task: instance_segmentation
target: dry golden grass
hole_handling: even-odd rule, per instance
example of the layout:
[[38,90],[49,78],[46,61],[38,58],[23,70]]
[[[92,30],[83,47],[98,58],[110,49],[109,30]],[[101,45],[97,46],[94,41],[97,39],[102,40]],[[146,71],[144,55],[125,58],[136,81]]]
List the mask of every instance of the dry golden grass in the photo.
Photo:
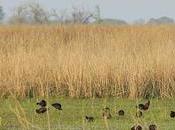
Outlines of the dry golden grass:
[[91,25],[85,26],[81,25],[61,26],[25,26],[0,26],[0,97],[8,96],[11,90],[16,96],[22,97],[31,96],[60,95],[64,95],[72,97],[115,96],[134,98],[144,96],[150,96],[171,97],[175,96],[175,26],[129,26],[118,27],[110,26],[103,26]]

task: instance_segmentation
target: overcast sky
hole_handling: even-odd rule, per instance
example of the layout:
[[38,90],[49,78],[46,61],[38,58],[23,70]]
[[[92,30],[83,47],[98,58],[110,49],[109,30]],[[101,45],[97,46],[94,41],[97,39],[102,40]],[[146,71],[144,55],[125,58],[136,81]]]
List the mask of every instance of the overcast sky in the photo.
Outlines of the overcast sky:
[[[86,9],[91,10],[93,11],[96,5],[99,5],[101,10],[101,16],[104,18],[113,18],[127,20],[125,21],[131,22],[135,20],[140,18],[148,20],[149,18],[153,17],[158,18],[156,17],[167,16],[171,17],[175,19],[175,0],[36,0],[43,6],[49,9],[52,8],[60,10],[69,10],[74,6],[78,7],[82,7]],[[5,12],[9,15],[12,11],[14,7],[27,0],[5,0],[0,0],[0,4],[4,7]],[[28,0],[29,1],[35,1],[33,0]]]

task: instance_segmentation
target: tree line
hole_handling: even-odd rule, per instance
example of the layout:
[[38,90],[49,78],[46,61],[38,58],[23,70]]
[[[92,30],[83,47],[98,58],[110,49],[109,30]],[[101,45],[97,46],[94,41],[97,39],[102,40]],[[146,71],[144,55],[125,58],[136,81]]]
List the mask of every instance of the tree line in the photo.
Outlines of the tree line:
[[[70,12],[65,11],[67,10],[62,11],[58,11],[55,9],[46,10],[43,6],[36,2],[27,2],[20,5],[15,8],[14,9],[12,13],[8,18],[5,23],[14,24],[87,24],[91,23],[100,24],[111,24],[124,25],[128,25],[128,23],[126,21],[117,19],[110,19],[108,18],[104,19],[101,18],[101,14],[100,7],[98,6],[95,7],[94,11],[90,11],[83,8],[76,7],[72,7],[72,11]],[[146,22],[145,20],[141,19],[135,21],[134,24],[140,25],[149,24],[174,24],[174,19],[164,16],[159,18],[154,18],[148,19],[150,20]],[[4,17],[5,19],[5,14],[1,5],[0,8],[0,23],[3,23]]]
[[[10,23],[11,24],[40,24],[59,23],[76,23],[85,24],[89,23],[93,21],[100,21],[100,17],[99,10],[101,9],[97,5],[94,12],[87,10],[83,8],[72,7],[72,11],[69,13],[67,13],[65,9],[65,11],[58,11],[55,9],[48,10],[41,6],[39,3],[35,2],[27,2],[20,5],[15,8],[14,9],[11,15],[6,22]],[[2,22],[5,16],[5,14],[1,5],[0,7],[0,21]]]

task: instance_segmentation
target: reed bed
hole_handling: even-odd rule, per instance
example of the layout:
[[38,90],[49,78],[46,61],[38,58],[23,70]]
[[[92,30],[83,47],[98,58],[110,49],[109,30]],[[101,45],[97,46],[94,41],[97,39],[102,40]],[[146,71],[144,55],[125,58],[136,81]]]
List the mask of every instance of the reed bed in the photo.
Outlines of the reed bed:
[[48,26],[50,25],[36,26],[23,25],[19,26],[0,26],[0,97],[8,97],[12,93],[18,97],[29,97],[38,96],[55,95],[75,97],[101,97],[110,96],[134,98],[141,97],[169,97],[167,98],[175,97],[175,26],[171,25],[159,26],[109,26],[87,25],[69,25],[65,26],[61,25]]

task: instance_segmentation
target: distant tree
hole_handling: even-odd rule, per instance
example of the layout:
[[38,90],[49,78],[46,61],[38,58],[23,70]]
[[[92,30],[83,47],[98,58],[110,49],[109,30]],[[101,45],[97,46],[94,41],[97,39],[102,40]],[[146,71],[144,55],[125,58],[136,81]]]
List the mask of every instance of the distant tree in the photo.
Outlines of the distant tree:
[[73,10],[71,14],[71,19],[70,17],[69,21],[75,23],[73,24],[78,23],[85,24],[90,23],[90,19],[93,17],[93,13],[85,10],[86,9],[80,8],[82,9],[74,7],[73,6]]
[[56,9],[52,9],[50,13],[49,19],[50,21],[50,23],[57,23],[64,24],[68,16],[67,15],[66,10],[58,11]]
[[90,11],[86,10],[83,8],[81,8],[73,7],[71,12],[69,13],[71,14],[67,14],[65,10],[61,12],[54,9],[53,9],[50,11],[48,11],[42,7],[39,3],[33,2],[29,2],[20,5],[14,9],[13,15],[10,17],[9,22],[9,23],[16,24],[22,24],[20,23],[29,24],[39,24],[56,23],[67,24],[71,23],[76,24],[87,24],[92,22],[92,19],[101,19],[100,16],[100,11],[98,7],[97,9],[97,14],[95,15]]
[[29,2],[31,3],[26,3],[19,6],[15,8],[15,9],[12,16],[10,18],[9,22],[12,23],[16,23],[20,24],[21,23],[38,24],[48,23],[49,19],[50,15],[49,17],[49,12],[44,9],[39,3],[31,2],[33,3]]
[[1,23],[4,18],[5,14],[3,10],[3,8],[4,7],[0,6],[0,21]]
[[51,10],[50,14],[49,20],[51,20],[50,22],[54,23],[69,24],[87,24],[91,22],[91,19],[95,19],[93,17],[93,13],[84,9],[84,8],[73,7],[71,12],[68,14],[66,10],[60,11],[56,11],[58,10],[52,9],[52,12]]
[[169,17],[164,16],[162,17],[155,19],[157,18],[152,18],[146,23],[149,24],[174,24],[174,19],[173,19]]
[[95,8],[95,12],[93,16],[94,20],[95,18],[96,23],[101,23],[102,22],[101,15],[101,11],[99,6],[97,5]]

